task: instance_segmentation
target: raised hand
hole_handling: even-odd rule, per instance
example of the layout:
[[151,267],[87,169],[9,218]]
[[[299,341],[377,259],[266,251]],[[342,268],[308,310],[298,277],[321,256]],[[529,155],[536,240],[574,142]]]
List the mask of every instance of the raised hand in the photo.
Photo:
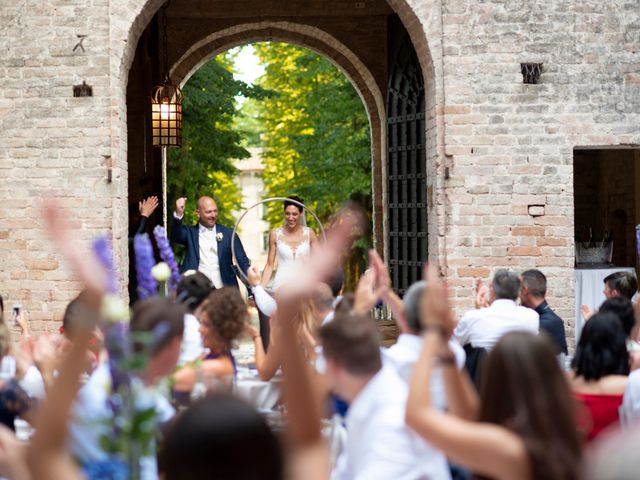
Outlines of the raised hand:
[[52,199],[43,204],[43,216],[47,228],[47,232],[59,252],[66,260],[76,275],[78,280],[84,284],[86,292],[86,303],[95,308],[100,306],[102,297],[107,290],[107,273],[92,253],[87,251],[78,241],[76,236],[69,227],[65,214]]
[[[584,304],[580,306],[580,311],[584,321],[588,321],[594,313],[588,306]],[[635,316],[637,322],[637,320],[639,315],[636,313]],[[634,308],[634,312],[638,312],[636,311],[638,310]]]
[[360,278],[356,288],[353,309],[356,312],[360,314],[365,314],[373,308],[380,298],[376,290],[376,274],[373,269],[369,268]]
[[186,203],[187,198],[185,197],[181,197],[176,200],[176,207],[175,212],[178,217],[182,217],[184,214]]
[[427,282],[427,286],[422,297],[421,306],[421,321],[425,329],[432,328],[436,328],[441,329],[444,336],[448,339],[452,334],[456,322],[450,307],[449,298],[446,285],[439,276],[436,268],[431,265],[426,265],[424,271],[424,278]]
[[140,215],[149,218],[155,210],[159,204],[159,200],[157,196],[151,196],[145,199],[144,199],[139,202],[139,209]]

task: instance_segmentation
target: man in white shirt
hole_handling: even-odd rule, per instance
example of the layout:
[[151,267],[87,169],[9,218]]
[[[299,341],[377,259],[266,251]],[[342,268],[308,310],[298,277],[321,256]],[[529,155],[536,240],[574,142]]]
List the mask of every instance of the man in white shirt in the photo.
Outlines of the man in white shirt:
[[[427,285],[426,281],[418,281],[410,286],[403,298],[404,308],[404,317],[407,331],[400,334],[395,344],[389,348],[383,350],[383,360],[385,364],[394,368],[399,375],[408,385],[410,381],[413,368],[421,353],[423,341],[421,335],[423,327],[420,318],[421,301],[422,295]],[[445,410],[447,406],[445,389],[442,379],[442,367],[437,367],[433,375],[431,385],[431,395],[434,403],[440,410]],[[455,357],[456,367],[460,370],[464,368],[466,356],[464,350],[456,340],[451,338],[448,343],[450,349]]]
[[539,329],[539,316],[536,311],[516,304],[520,289],[520,279],[517,274],[502,268],[496,272],[493,278],[490,290],[491,303],[489,307],[472,310],[464,314],[454,331],[453,337],[463,346],[469,344],[473,347],[478,348],[491,349],[504,334],[513,331],[525,331],[537,334]]
[[405,411],[408,392],[407,386],[393,368],[382,366],[377,330],[369,317],[341,313],[332,321],[320,328],[320,334],[326,366],[326,378],[333,391],[349,402],[350,407],[346,416],[347,441],[345,449],[332,473],[332,479],[388,480],[449,479],[450,475],[444,455],[420,439],[405,423]]
[[[212,198],[204,196],[198,199],[196,213],[199,221],[197,225],[187,226],[182,223],[186,204],[186,197],[181,197],[176,202],[176,208],[172,218],[171,231],[171,238],[173,242],[186,246],[186,253],[181,268],[182,272],[192,269],[200,271],[208,277],[216,288],[227,286],[238,288],[237,279],[232,260],[231,238],[233,234],[233,229],[217,224],[218,212],[217,204]],[[250,263],[246,255],[240,239],[236,236],[234,244],[236,259],[241,270],[246,273]]]

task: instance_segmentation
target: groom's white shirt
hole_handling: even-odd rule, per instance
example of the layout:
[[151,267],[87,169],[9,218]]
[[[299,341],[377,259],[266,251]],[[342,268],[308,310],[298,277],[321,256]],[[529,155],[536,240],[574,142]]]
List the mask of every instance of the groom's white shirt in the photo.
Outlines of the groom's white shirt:
[[[216,226],[209,229],[198,223],[199,238],[198,236],[199,250],[199,261],[198,270],[207,276],[212,282],[216,289],[224,287],[220,271],[218,255],[218,241],[216,237],[217,231]],[[174,217],[179,220],[182,220],[183,216],[178,216],[174,211]]]

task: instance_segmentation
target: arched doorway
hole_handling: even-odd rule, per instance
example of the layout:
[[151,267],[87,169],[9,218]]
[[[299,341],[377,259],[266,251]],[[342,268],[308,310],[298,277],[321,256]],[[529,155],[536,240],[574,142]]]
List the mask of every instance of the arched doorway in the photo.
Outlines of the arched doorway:
[[[194,15],[182,13],[168,14],[176,30],[169,33],[173,47],[169,53],[173,82],[182,82],[203,62],[218,52],[240,44],[258,40],[276,40],[299,44],[323,54],[343,70],[360,94],[370,116],[372,139],[372,177],[374,204],[374,232],[377,249],[391,261],[394,272],[394,287],[401,292],[416,278],[423,260],[429,255],[435,257],[444,251],[436,235],[427,236],[427,230],[434,231],[435,216],[427,214],[433,205],[428,202],[427,188],[436,189],[440,187],[433,181],[437,158],[442,156],[439,147],[442,143],[438,118],[434,67],[422,27],[414,21],[410,22],[410,32],[405,29],[405,19],[415,18],[412,8],[404,2],[383,2],[377,2],[377,23],[367,30],[373,34],[366,36],[364,25],[339,19],[339,12],[320,11],[320,2],[300,17],[284,12],[273,2],[255,2],[263,7],[259,16],[246,13],[239,18],[224,17],[224,7],[232,8],[229,2],[220,0],[214,24],[188,29]],[[160,4],[156,1],[149,1],[142,7],[132,28],[128,33],[131,39],[139,38],[135,52],[127,49],[122,57],[123,71],[128,73],[128,98],[145,98],[158,78],[158,37],[157,20],[153,16]],[[140,196],[134,186],[136,181],[142,180],[158,186],[160,176],[149,172],[149,165],[158,165],[156,154],[148,145],[150,136],[145,121],[146,103],[138,101],[127,104],[129,191],[130,201]],[[404,115],[394,109],[393,123],[389,123],[387,107],[398,107],[400,97],[409,91],[389,96],[389,90],[405,67],[400,67],[400,58],[411,59],[415,79],[423,79],[424,88],[418,89],[422,97],[410,100],[416,107],[409,123],[397,120]],[[409,202],[390,198],[388,188],[404,189],[406,180],[413,182],[414,193]],[[392,124],[397,144],[388,147],[387,129]],[[403,206],[411,203],[411,221],[403,219],[409,213]],[[189,7],[176,2],[168,9],[185,9]],[[395,156],[393,165],[387,166],[387,154]],[[407,128],[414,133],[409,136],[396,134]],[[404,160],[408,151],[413,157],[408,164]],[[402,50],[398,50],[398,38],[402,38]],[[353,25],[350,31],[344,32],[345,25]],[[362,22],[373,21],[365,15]],[[141,164],[143,173],[135,171]],[[132,78],[143,79],[132,83]],[[409,176],[401,180],[400,174]]]

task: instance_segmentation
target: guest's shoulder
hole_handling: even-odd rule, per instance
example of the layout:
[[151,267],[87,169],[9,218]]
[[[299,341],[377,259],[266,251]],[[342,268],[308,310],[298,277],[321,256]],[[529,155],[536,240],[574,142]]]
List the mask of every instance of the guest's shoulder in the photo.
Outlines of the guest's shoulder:
[[464,313],[460,319],[459,323],[462,322],[469,322],[481,318],[489,313],[490,311],[488,307],[484,308],[476,309],[469,310]]

